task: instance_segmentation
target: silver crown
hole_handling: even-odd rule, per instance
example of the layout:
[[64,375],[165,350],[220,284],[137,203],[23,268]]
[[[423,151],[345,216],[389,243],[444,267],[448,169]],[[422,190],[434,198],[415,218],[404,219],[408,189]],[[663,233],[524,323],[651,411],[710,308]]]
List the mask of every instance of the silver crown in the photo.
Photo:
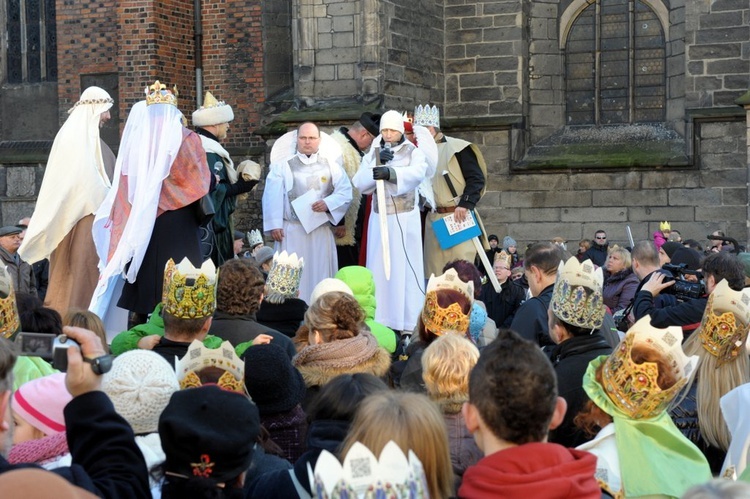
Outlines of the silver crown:
[[438,128],[440,127],[440,114],[437,106],[431,106],[428,104],[424,106],[418,105],[415,109],[413,119],[413,125],[430,126]]
[[250,249],[259,244],[263,244],[263,239],[260,230],[256,229],[247,233],[247,238],[249,243]]
[[278,304],[282,303],[289,298],[295,298],[299,290],[299,286],[301,275],[304,265],[304,259],[297,257],[296,253],[287,254],[286,250],[280,253],[276,253],[273,258],[273,262],[266,283],[266,300],[270,303]]

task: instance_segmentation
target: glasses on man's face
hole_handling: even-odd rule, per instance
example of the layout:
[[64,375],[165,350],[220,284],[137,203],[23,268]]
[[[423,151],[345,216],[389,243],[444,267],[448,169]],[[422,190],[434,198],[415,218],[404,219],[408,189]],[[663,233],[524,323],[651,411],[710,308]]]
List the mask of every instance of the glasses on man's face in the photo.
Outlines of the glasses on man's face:
[[595,239],[600,240],[606,240],[606,236],[596,236]]

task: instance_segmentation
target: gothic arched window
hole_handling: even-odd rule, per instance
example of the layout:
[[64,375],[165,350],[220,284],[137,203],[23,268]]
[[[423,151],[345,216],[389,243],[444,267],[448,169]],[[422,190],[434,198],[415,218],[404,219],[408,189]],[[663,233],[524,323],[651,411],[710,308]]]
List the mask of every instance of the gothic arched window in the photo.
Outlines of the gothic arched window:
[[566,125],[596,125],[659,122],[665,120],[666,98],[665,36],[660,18],[650,5],[640,0],[596,0],[580,10],[570,25],[565,41]]
[[[6,8],[7,19],[5,29],[7,34],[6,73],[6,82],[14,84],[21,83],[35,83],[43,81],[57,81],[57,73],[55,9],[55,0],[7,0]],[[0,34],[4,30],[0,26]]]

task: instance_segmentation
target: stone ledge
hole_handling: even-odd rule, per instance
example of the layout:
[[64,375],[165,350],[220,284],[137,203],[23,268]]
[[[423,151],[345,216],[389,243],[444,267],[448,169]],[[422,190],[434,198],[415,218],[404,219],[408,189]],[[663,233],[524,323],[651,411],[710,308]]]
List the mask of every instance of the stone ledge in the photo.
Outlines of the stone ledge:
[[0,141],[0,164],[27,164],[46,163],[53,143],[53,141]]
[[590,171],[618,169],[664,167],[684,168],[693,166],[693,161],[687,154],[686,140],[674,131],[660,124],[651,125],[633,125],[565,127],[543,141],[530,147],[522,159],[510,167],[514,172],[566,169],[577,169]]

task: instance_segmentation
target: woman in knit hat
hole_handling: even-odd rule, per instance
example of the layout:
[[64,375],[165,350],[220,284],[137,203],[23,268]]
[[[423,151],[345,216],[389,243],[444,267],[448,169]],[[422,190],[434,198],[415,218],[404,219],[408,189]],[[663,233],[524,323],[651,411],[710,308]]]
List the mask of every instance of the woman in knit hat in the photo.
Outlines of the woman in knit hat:
[[335,454],[346,437],[360,403],[371,394],[382,391],[388,391],[388,386],[380,379],[370,374],[358,373],[339,375],[322,387],[318,395],[308,409],[309,424],[306,441],[307,450],[294,464],[293,470],[284,470],[265,473],[246,486],[248,499],[286,499],[296,497],[304,497],[303,491],[312,495],[307,468],[308,462],[313,469],[323,449]]
[[503,249],[506,253],[510,254],[512,259],[511,263],[511,267],[518,266],[520,258],[517,251],[517,245],[516,240],[509,236],[505,236],[503,240]]
[[160,469],[163,475],[160,497],[164,499],[245,498],[243,487],[246,472],[252,460],[254,444],[260,430],[258,408],[246,396],[221,389],[214,384],[175,392],[160,417],[158,427],[162,445],[166,458]]
[[689,487],[709,480],[711,476],[708,464],[698,448],[687,439],[672,422],[667,409],[680,398],[695,369],[696,358],[686,356],[680,347],[682,333],[679,327],[659,329],[650,326],[650,319],[647,315],[631,327],[619,346],[610,356],[601,356],[591,361],[583,378],[583,386],[590,399],[576,418],[576,425],[596,436],[593,440],[578,447],[597,456],[596,476],[605,490],[615,497],[680,497]]
[[11,410],[14,424],[13,443],[8,459],[11,464],[26,463],[47,464],[55,461],[68,453],[63,409],[72,398],[65,385],[65,373],[57,373],[29,381],[20,387],[13,395],[11,401]]
[[308,336],[308,345],[302,348],[293,360],[293,364],[302,374],[307,390],[303,408],[307,406],[323,385],[340,374],[369,373],[382,378],[387,374],[391,363],[390,356],[386,350],[378,346],[376,339],[364,328],[364,312],[354,297],[344,292],[336,291],[323,294],[312,304],[305,314],[305,323],[298,332],[298,336]]
[[301,406],[306,390],[304,380],[282,348],[272,343],[248,348],[243,355],[245,363],[245,385],[249,394],[259,409],[262,425],[268,430],[270,437],[284,452],[284,457],[294,463],[305,450],[305,435],[307,428],[306,416]]
[[[165,460],[158,432],[158,424],[159,418],[174,392],[180,389],[175,371],[167,361],[155,352],[140,349],[126,352],[116,357],[109,372],[103,376],[102,391],[108,395],[116,410],[132,427],[136,442],[143,455],[149,469]],[[152,487],[156,484],[152,476]]]
[[672,257],[677,249],[683,247],[680,243],[674,242],[666,242],[658,249],[659,255],[659,262],[661,266],[671,262]]

